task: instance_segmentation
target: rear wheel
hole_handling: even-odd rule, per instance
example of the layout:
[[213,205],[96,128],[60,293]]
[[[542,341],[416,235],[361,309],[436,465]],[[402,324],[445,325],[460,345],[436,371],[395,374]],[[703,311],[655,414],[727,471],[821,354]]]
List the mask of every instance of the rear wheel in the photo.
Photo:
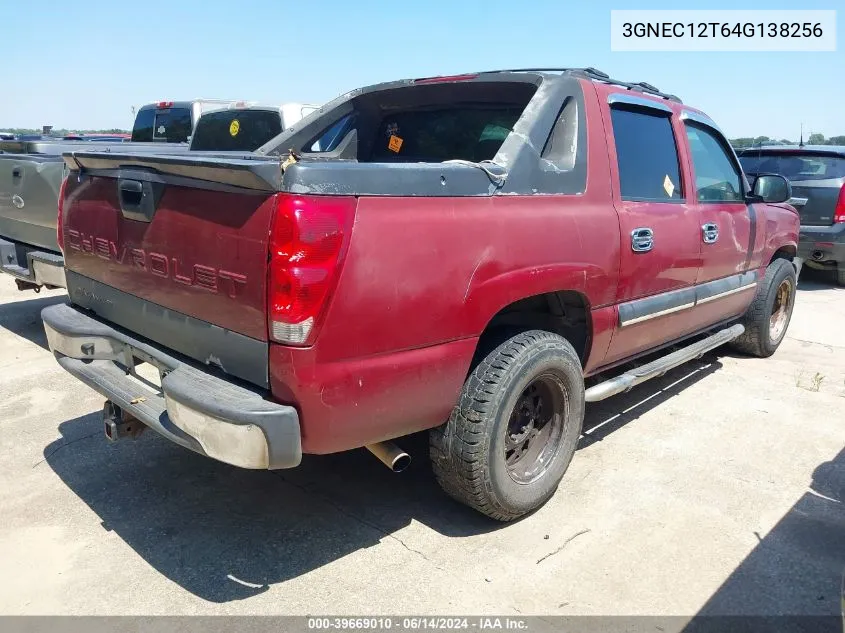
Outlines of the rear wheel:
[[515,519],[539,507],[552,496],[571,460],[581,431],[584,412],[584,387],[580,360],[569,342],[558,335],[544,331],[532,330],[515,335],[496,347],[474,369],[464,384],[459,401],[446,424],[430,431],[430,450],[434,473],[441,487],[453,498],[497,520],[506,521]]
[[732,346],[745,353],[760,357],[767,357],[773,355],[784,338],[789,324],[794,306],[796,287],[795,271],[790,261],[783,259],[776,259],[767,267],[765,275],[758,287],[756,296],[742,319],[746,329],[744,334],[732,342]]
[[839,286],[845,287],[845,263],[839,263],[837,269],[837,281]]

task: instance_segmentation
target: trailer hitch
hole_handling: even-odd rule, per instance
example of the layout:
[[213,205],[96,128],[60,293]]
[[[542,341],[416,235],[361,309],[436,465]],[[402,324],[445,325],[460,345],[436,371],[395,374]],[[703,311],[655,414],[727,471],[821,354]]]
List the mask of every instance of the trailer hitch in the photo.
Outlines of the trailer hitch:
[[107,439],[111,442],[115,442],[125,437],[137,438],[146,429],[145,425],[129,413],[125,411],[115,404],[110,400],[106,400],[104,404],[103,413],[104,431]]

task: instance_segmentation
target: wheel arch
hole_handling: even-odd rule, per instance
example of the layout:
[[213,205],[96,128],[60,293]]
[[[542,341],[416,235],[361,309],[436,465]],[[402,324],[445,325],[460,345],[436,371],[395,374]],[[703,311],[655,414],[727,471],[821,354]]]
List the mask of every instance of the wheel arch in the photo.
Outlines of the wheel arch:
[[495,312],[485,325],[480,335],[475,358],[473,364],[505,339],[519,332],[530,330],[544,330],[558,334],[570,342],[581,360],[582,367],[586,366],[590,353],[593,340],[592,331],[593,326],[591,316],[589,299],[584,293],[577,290],[563,289],[526,296],[512,301]]
[[791,261],[796,257],[797,253],[797,247],[792,244],[788,244],[780,247],[773,253],[768,263],[771,264],[774,260],[779,259],[787,259]]

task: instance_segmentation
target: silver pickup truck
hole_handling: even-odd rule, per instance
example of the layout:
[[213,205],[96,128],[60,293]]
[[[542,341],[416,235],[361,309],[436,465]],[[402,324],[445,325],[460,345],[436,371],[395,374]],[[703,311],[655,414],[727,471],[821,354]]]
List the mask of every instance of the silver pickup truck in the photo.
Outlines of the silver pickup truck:
[[59,193],[64,175],[62,153],[81,150],[109,152],[118,150],[122,153],[178,153],[192,151],[253,151],[294,123],[317,109],[314,105],[288,103],[281,106],[261,106],[243,102],[215,102],[190,125],[190,145],[184,142],[184,131],[173,124],[182,115],[178,113],[164,117],[161,106],[175,110],[189,108],[193,114],[195,102],[166,102],[140,109],[136,118],[136,128],[146,127],[150,112],[155,113],[151,124],[157,126],[152,140],[121,143],[82,141],[0,141],[0,271],[13,276],[19,289],[40,291],[43,286],[50,288],[65,287],[64,261],[57,242],[56,229]]

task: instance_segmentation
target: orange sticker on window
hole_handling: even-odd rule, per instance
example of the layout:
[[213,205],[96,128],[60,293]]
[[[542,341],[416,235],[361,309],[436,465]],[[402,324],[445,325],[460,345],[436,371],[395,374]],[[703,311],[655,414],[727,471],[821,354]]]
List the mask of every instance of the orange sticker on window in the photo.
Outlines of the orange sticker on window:
[[395,135],[391,135],[389,139],[388,147],[390,151],[397,153],[399,152],[403,143],[403,139]]

